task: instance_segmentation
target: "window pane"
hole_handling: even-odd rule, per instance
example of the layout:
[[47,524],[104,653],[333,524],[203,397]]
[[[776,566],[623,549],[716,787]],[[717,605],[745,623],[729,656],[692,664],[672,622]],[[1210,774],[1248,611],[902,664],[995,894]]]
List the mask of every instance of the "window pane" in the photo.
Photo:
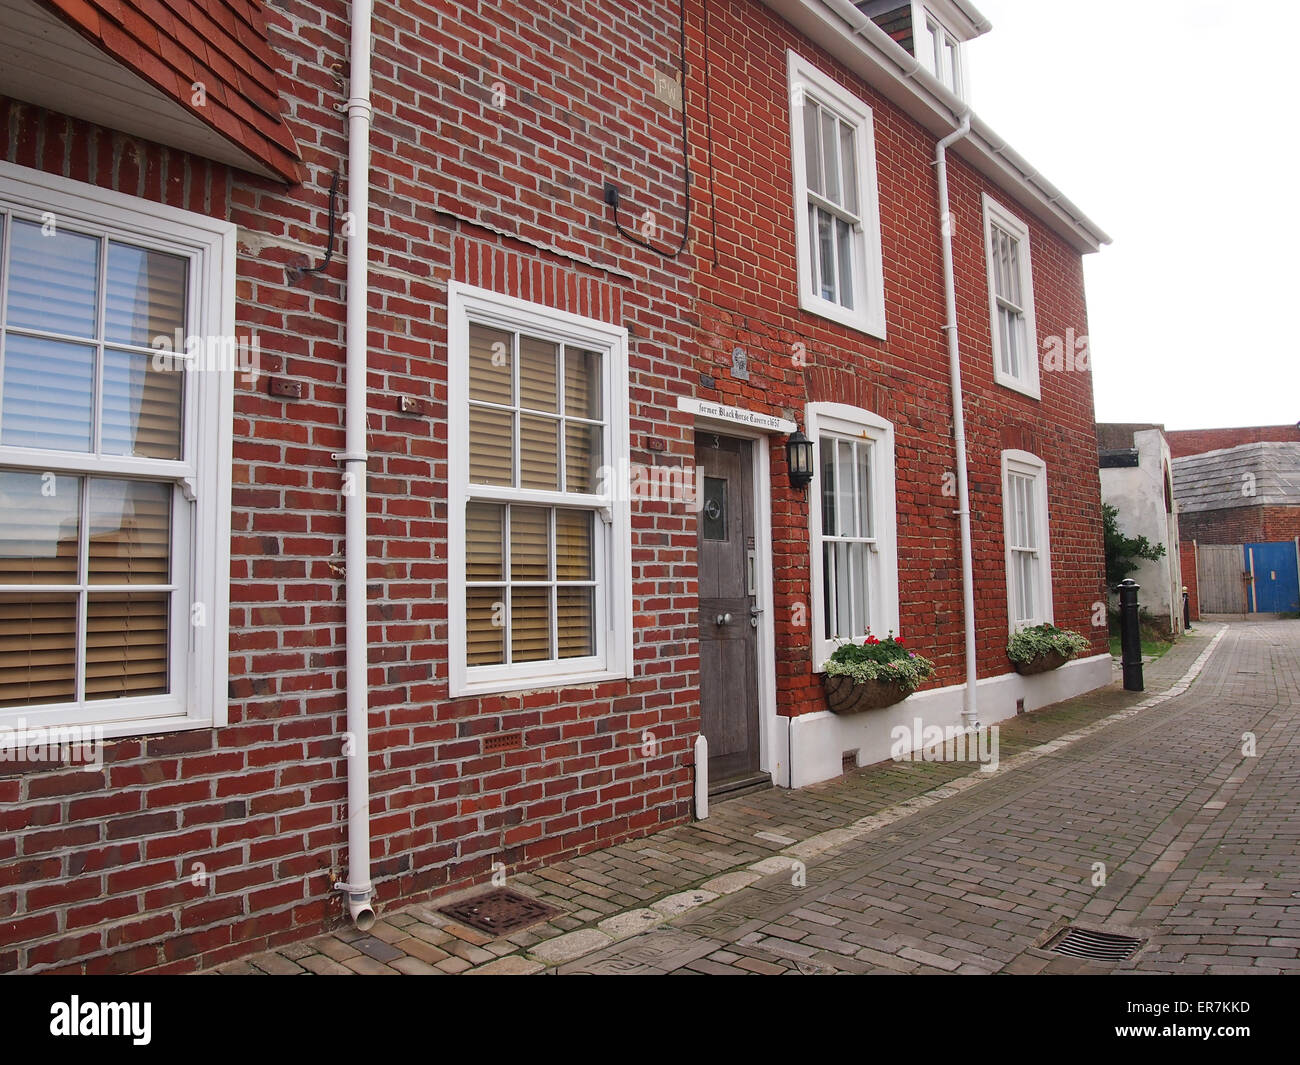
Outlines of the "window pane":
[[85,452],[91,450],[91,415],[95,350],[90,346],[36,339],[10,334],[5,339],[4,374],[0,389],[3,393],[3,406],[0,410],[0,443],[14,446]]
[[513,379],[513,337],[511,333],[472,323],[469,327],[469,395],[471,400],[509,405],[514,403]]
[[519,459],[521,472],[519,487],[548,490],[559,490],[559,420],[520,413]]
[[821,194],[825,191],[822,170],[822,154],[820,144],[820,110],[816,103],[805,95],[803,119],[807,181],[809,190]]
[[857,498],[859,517],[859,535],[869,538],[874,537],[873,499],[871,493],[871,478],[870,463],[871,449],[870,445],[859,443],[856,448],[857,472]]
[[470,431],[469,449],[470,481],[479,484],[512,486],[514,482],[513,438],[513,415],[509,412],[475,407],[471,406],[469,415]]
[[511,660],[515,662],[546,660],[553,657],[550,642],[550,600],[551,590],[547,588],[512,588],[510,621],[511,633]]
[[100,239],[57,228],[48,235],[43,234],[41,224],[13,220],[8,284],[7,325],[92,338],[96,332],[96,296]]
[[831,568],[834,580],[834,593],[836,608],[831,635],[840,638],[855,636],[852,617],[854,596],[852,575],[848,542],[837,541],[828,545],[834,562]]
[[501,587],[469,587],[466,596],[466,628],[467,666],[504,664],[505,658],[505,589]]
[[843,175],[844,205],[853,215],[859,212],[858,200],[858,184],[856,164],[856,134],[854,128],[845,123],[840,123],[840,158]]
[[601,366],[602,356],[600,352],[567,347],[565,351],[565,414],[569,416],[599,420],[603,419],[601,380]]
[[816,239],[819,250],[820,264],[820,293],[823,298],[832,301],[836,301],[834,256],[832,216],[827,212],[819,208],[816,210],[817,228]]
[[64,584],[77,582],[79,514],[79,478],[2,470],[0,474],[0,584]]
[[101,443],[103,453],[165,459],[181,459],[181,400],[184,372],[178,361],[175,368],[154,369],[151,356],[106,349],[104,355],[104,374]]
[[565,421],[566,472],[565,491],[592,494],[599,492],[598,475],[603,461],[602,448],[602,430],[600,426],[581,422]]
[[593,580],[593,545],[592,528],[593,514],[585,511],[560,509],[555,512],[556,540],[556,579],[562,581]]
[[852,635],[858,637],[866,634],[870,621],[870,592],[871,586],[869,566],[870,554],[868,545],[861,543],[851,543],[849,547],[853,585]]
[[75,698],[77,607],[76,596],[20,595],[0,595],[0,707],[71,701]]
[[835,530],[836,535],[849,536],[858,535],[856,524],[856,510],[854,498],[855,475],[854,446],[851,442],[841,440],[836,442],[836,456],[837,511],[839,515],[839,528]]
[[183,257],[113,242],[109,242],[106,283],[105,340],[151,347],[156,337],[165,336],[170,344],[174,344],[177,329],[185,329],[188,263]]
[[593,594],[591,588],[559,588],[558,592],[557,615],[557,634],[559,646],[558,657],[562,659],[588,656],[596,654],[594,642],[594,614],[592,602]]
[[522,336],[519,341],[520,351],[520,407],[554,413],[558,412],[558,383],[557,370],[558,346],[548,342]]
[[840,303],[847,308],[853,308],[853,227],[847,222],[841,219],[836,219],[837,251],[840,274],[839,281]]
[[821,135],[824,165],[823,172],[826,184],[825,195],[832,203],[842,204],[842,195],[840,181],[841,174],[838,157],[838,120],[831,114],[823,109],[821,115]]
[[835,441],[830,436],[822,436],[819,442],[822,497],[822,530],[824,535],[836,535],[837,530],[836,485],[835,463],[834,459]]
[[510,581],[546,581],[550,579],[549,564],[550,559],[549,528],[550,512],[547,508],[512,506],[509,511],[510,525]]
[[165,584],[169,582],[171,484],[96,478],[89,481],[89,522],[88,551],[89,579],[91,584]]
[[466,580],[471,582],[504,581],[504,506],[481,503],[468,503],[466,511]]
[[164,693],[168,691],[167,663],[169,597],[165,595],[116,595],[90,596],[87,609],[86,678],[85,698],[91,700]]
[[728,540],[727,479],[705,476],[704,481],[704,497],[701,514],[703,539],[711,541],[724,541]]

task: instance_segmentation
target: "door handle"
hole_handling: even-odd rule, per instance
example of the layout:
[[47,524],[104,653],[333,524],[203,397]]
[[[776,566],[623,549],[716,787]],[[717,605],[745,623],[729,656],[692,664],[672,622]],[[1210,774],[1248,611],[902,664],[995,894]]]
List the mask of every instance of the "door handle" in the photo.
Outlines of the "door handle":
[[752,628],[758,628],[758,618],[763,609],[756,606],[751,606],[749,611],[750,623]]
[[720,627],[724,626],[730,623],[732,616],[728,611],[728,613],[718,614],[715,620],[716,625]]

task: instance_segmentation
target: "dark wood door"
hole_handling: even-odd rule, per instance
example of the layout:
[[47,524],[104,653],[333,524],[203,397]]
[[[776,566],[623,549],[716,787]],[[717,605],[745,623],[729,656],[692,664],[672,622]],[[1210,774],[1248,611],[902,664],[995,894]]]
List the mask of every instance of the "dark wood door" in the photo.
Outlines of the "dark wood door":
[[709,748],[709,780],[711,790],[728,780],[759,772],[759,725],[757,683],[757,618],[753,586],[755,559],[752,442],[705,432],[696,433],[696,462],[701,480],[698,542],[702,728]]

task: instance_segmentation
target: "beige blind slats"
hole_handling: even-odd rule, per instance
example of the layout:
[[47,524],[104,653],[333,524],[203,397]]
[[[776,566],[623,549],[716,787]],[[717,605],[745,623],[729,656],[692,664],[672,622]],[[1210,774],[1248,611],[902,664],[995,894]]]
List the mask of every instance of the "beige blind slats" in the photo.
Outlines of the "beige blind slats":
[[471,666],[504,664],[505,660],[505,588],[499,587],[471,587],[467,589],[466,602],[467,664]]
[[513,377],[513,337],[511,333],[474,323],[469,326],[469,397],[472,402],[494,403],[509,406],[514,404]]
[[86,651],[86,698],[94,700],[167,693],[168,599],[166,595],[92,595],[88,601]]
[[559,489],[559,450],[558,435],[559,423],[557,419],[521,413],[519,451],[521,474],[520,487],[555,491]]
[[504,520],[505,508],[500,505],[481,503],[469,503],[466,512],[466,580],[470,582],[503,581],[505,577],[504,568]]
[[165,336],[172,342],[178,328],[183,330],[186,318],[188,263],[183,257],[109,241],[106,277],[107,285],[105,308],[105,340],[151,347],[156,336]]
[[546,588],[517,588],[511,588],[511,657],[514,662],[545,660],[552,657],[550,645],[550,590]]
[[91,448],[91,413],[93,398],[94,347],[9,334],[5,342],[4,374],[0,389],[3,393],[3,408],[0,412],[0,441],[7,445],[85,452]]
[[510,510],[510,532],[511,536],[510,577],[511,581],[549,581],[550,556],[549,533],[550,509],[535,507],[512,506]]
[[566,441],[566,491],[593,494],[598,491],[597,475],[603,460],[601,444],[602,427],[581,422],[565,421]]
[[521,407],[554,414],[558,412],[558,345],[522,335],[519,340],[520,362],[519,386]]
[[181,459],[181,410],[183,371],[176,369],[153,369],[150,356],[107,349],[104,354],[103,417],[100,446],[105,454],[123,455],[172,460]]
[[598,420],[602,418],[600,381],[602,355],[598,352],[568,347],[565,352],[565,412],[567,416]]
[[557,620],[558,658],[586,657],[595,653],[594,642],[594,619],[591,588],[571,588],[559,587],[557,591]]
[[72,596],[46,596],[18,598],[0,594],[0,706],[14,706],[67,701],[75,699],[77,600]]
[[92,584],[167,584],[169,579],[171,485],[161,483],[99,479],[89,481],[89,579]]
[[14,219],[11,242],[6,325],[93,338],[96,326],[99,239],[59,228],[50,233],[43,232],[40,224]]
[[514,485],[514,464],[512,451],[513,415],[509,412],[471,406],[469,418],[469,450],[470,480],[476,484],[507,486]]
[[593,580],[592,561],[592,513],[585,511],[559,509],[555,511],[556,537],[556,579],[561,582]]
[[79,478],[61,476],[47,479],[40,474],[15,471],[0,471],[0,584],[43,584],[76,583],[79,522]]

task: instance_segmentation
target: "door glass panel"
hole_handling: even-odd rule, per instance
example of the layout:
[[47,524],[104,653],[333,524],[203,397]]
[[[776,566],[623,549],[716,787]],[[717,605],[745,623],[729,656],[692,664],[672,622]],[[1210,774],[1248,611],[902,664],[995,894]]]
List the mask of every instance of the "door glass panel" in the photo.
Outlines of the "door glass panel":
[[728,540],[727,525],[727,479],[705,476],[704,481],[704,499],[701,517],[703,525],[703,536],[705,540],[724,541]]

